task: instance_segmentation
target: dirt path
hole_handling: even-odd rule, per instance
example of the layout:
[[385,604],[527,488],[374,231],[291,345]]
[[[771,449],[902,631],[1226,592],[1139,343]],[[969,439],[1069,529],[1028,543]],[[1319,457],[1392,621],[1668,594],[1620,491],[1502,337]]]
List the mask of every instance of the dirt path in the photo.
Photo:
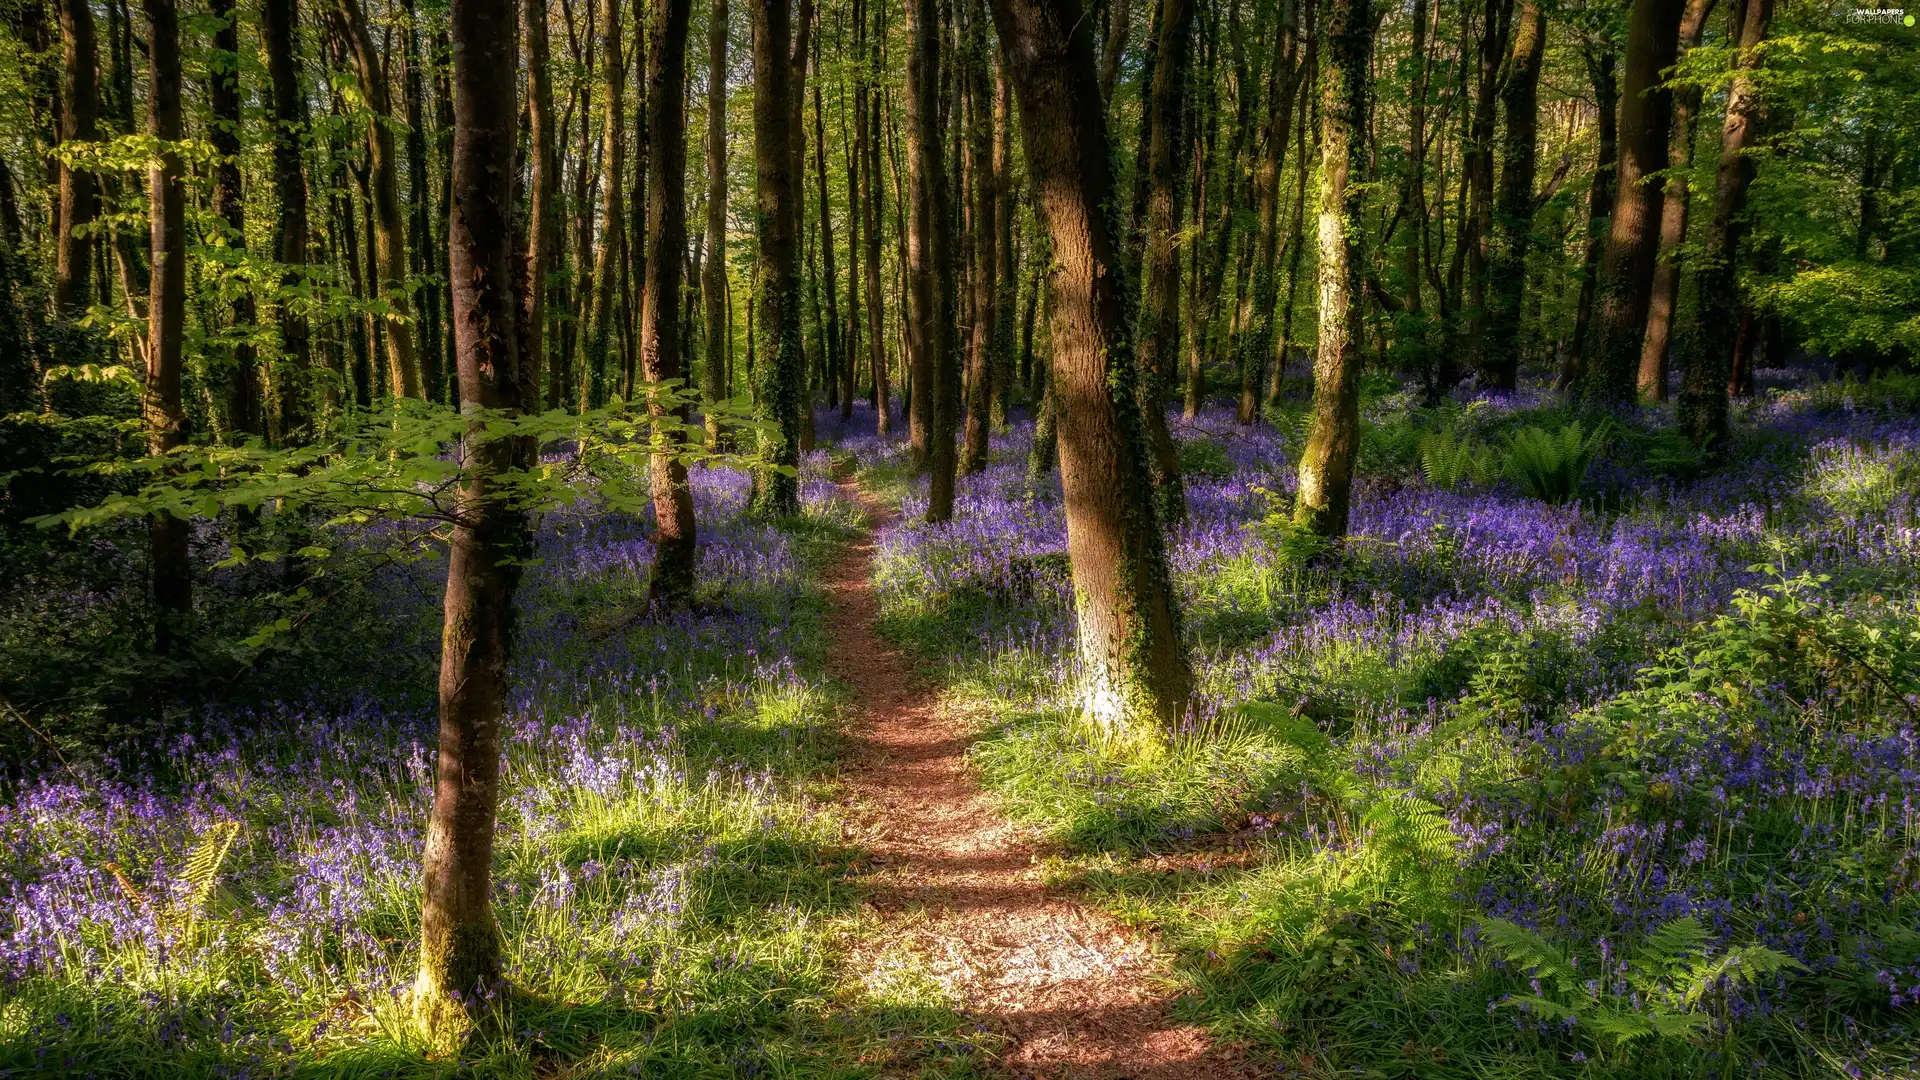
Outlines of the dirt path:
[[870,529],[829,571],[831,673],[853,687],[866,716],[850,781],[860,839],[874,854],[863,883],[866,902],[878,911],[888,930],[861,964],[905,954],[952,990],[966,1011],[1008,1038],[1000,1063],[1015,1077],[1037,1080],[1180,1080],[1228,1080],[1243,1073],[1232,1055],[1212,1045],[1202,1028],[1175,1025],[1166,1015],[1166,998],[1150,985],[1162,962],[1150,943],[1103,914],[1043,886],[1032,850],[972,782],[963,758],[972,735],[965,723],[943,713],[932,690],[916,677],[905,657],[884,645],[876,630],[878,603],[868,582],[874,547],[871,530],[888,520],[891,512],[852,483],[841,483],[842,492],[866,505]]

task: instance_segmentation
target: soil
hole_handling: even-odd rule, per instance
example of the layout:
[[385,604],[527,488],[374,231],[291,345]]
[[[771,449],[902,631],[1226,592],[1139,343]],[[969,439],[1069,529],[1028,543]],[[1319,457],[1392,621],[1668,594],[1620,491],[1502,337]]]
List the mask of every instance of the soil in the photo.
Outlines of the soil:
[[1149,937],[1044,884],[1031,840],[1002,818],[974,781],[964,757],[974,732],[968,723],[943,708],[937,694],[877,632],[878,603],[869,582],[874,533],[893,513],[851,481],[840,483],[843,493],[865,505],[870,529],[828,570],[830,672],[851,687],[863,716],[848,777],[857,839],[872,855],[860,885],[882,928],[855,959],[862,969],[910,965],[944,985],[964,1012],[1001,1036],[998,1065],[1020,1080],[1228,1080],[1248,1074],[1240,1059],[1197,1027],[1172,1021],[1160,982],[1167,959]]

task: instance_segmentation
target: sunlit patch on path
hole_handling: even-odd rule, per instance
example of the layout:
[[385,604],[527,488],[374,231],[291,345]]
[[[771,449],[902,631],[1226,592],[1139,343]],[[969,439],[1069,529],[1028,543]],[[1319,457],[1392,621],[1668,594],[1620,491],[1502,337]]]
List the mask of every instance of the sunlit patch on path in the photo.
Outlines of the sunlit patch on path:
[[[868,582],[874,546],[869,532],[828,571],[830,673],[852,687],[862,713],[849,783],[855,804],[849,816],[872,860],[860,880],[864,902],[877,916],[879,930],[852,958],[871,984],[911,976],[935,980],[955,1004],[1005,1038],[1000,1062],[1012,1075],[1038,1080],[1228,1078],[1244,1073],[1235,1054],[1212,1043],[1201,1029],[1173,1022],[1157,982],[1166,960],[1150,941],[1100,912],[1045,887],[1031,850],[973,783],[964,761],[971,734],[964,722],[943,712],[933,691],[916,679],[905,657],[884,645],[875,628],[879,605]],[[853,483],[842,483],[843,490],[867,508],[870,527],[884,523],[890,512]]]

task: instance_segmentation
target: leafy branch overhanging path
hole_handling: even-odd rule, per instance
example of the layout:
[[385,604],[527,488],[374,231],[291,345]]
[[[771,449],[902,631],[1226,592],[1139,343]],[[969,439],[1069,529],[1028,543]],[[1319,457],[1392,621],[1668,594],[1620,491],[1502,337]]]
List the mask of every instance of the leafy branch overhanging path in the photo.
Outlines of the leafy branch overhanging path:
[[1197,1027],[1177,1025],[1167,1015],[1168,999],[1151,985],[1164,960],[1150,943],[1105,915],[1044,886],[1031,849],[972,782],[964,759],[971,735],[964,721],[948,715],[898,652],[886,646],[877,633],[878,604],[869,581],[875,532],[893,513],[852,481],[840,484],[842,492],[865,506],[869,530],[828,569],[830,672],[851,687],[864,716],[849,777],[856,826],[873,859],[860,884],[887,931],[854,957],[862,969],[907,958],[949,988],[964,1011],[1007,1039],[999,1064],[1014,1076],[1039,1080],[1228,1080],[1245,1074],[1239,1060]]

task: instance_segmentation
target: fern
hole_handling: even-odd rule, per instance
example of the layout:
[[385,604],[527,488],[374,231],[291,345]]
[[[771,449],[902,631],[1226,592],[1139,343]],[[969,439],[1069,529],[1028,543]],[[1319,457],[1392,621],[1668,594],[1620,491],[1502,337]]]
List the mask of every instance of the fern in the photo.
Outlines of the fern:
[[239,822],[228,820],[217,823],[199,842],[188,857],[182,879],[182,895],[175,915],[180,919],[183,934],[190,935],[211,898],[221,870],[240,831]]
[[1699,1008],[1715,988],[1747,986],[1786,970],[1806,968],[1789,956],[1756,944],[1733,948],[1714,958],[1706,954],[1713,937],[1696,918],[1682,917],[1651,930],[1625,969],[1625,981],[1637,997],[1634,1007],[1623,1007],[1628,999],[1616,994],[1603,997],[1595,984],[1583,981],[1573,960],[1535,931],[1491,916],[1479,921],[1479,929],[1494,953],[1533,976],[1536,988],[1553,995],[1512,995],[1505,1003],[1551,1019],[1573,1018],[1600,1037],[1619,1045],[1651,1034],[1664,1039],[1689,1039],[1701,1033],[1710,1020]]
[[1525,427],[1508,437],[1504,455],[1504,472],[1527,495],[1554,504],[1570,502],[1578,496],[1593,461],[1604,447],[1611,433],[1611,423],[1604,422],[1589,433],[1581,422],[1573,421],[1554,431],[1536,426]]
[[1492,452],[1476,439],[1460,437],[1451,432],[1443,431],[1425,435],[1418,443],[1418,453],[1423,474],[1434,487],[1451,489],[1468,480],[1478,484],[1489,483],[1495,472]]

